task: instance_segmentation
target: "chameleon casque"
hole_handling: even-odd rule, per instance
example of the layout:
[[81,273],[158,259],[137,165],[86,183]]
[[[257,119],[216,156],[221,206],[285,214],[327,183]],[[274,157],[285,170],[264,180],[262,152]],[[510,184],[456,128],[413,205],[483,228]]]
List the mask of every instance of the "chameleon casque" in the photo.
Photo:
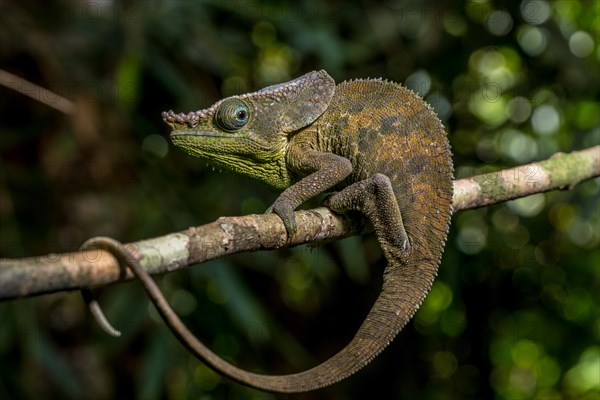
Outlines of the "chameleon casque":
[[338,213],[354,210],[362,212],[370,222],[387,260],[381,293],[351,342],[338,353],[319,365],[304,372],[287,375],[264,375],[252,373],[233,366],[210,351],[191,334],[170,308],[147,273],[140,268],[136,272],[170,328],[188,348],[213,368],[235,380],[260,389],[281,392],[309,391],[338,382],[364,367],[389,344],[415,313],[427,294],[437,273],[452,213],[452,165],[450,147],[442,124],[428,104],[412,91],[398,84],[378,79],[361,79],[342,82],[338,86],[325,71],[314,71],[288,82],[267,87],[257,92],[225,98],[207,109],[183,114],[164,112],[163,119],[173,129],[171,136],[173,143],[191,155],[205,160],[209,165],[228,170],[266,183],[283,191],[268,210],[280,216],[290,236],[297,231],[293,211],[305,201],[325,191],[333,191],[325,201],[326,206]]

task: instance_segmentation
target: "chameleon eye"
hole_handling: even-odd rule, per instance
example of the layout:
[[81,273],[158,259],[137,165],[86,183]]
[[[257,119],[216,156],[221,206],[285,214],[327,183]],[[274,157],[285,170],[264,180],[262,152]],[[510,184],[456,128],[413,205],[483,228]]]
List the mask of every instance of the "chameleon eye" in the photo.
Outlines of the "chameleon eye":
[[247,105],[241,100],[237,98],[232,98],[224,101],[220,104],[216,112],[215,119],[216,124],[221,128],[227,131],[235,131],[242,128],[249,121],[249,111]]

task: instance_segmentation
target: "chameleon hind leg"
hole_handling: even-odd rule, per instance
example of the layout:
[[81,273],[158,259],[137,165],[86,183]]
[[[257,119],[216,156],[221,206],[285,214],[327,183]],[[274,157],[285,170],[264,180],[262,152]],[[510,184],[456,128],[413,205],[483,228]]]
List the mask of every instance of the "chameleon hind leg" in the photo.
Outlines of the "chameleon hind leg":
[[325,205],[335,212],[342,213],[352,210],[359,211],[366,215],[373,226],[374,230],[381,233],[379,239],[383,249],[386,253],[399,251],[402,253],[409,248],[409,240],[402,220],[402,216],[389,178],[383,174],[377,173],[364,180],[352,184],[333,194],[325,200]]

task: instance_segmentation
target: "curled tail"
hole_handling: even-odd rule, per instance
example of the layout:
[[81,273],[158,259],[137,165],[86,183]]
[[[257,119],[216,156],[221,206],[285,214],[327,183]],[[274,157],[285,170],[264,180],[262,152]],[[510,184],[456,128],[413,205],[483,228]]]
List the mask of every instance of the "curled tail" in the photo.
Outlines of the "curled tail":
[[234,380],[256,388],[277,392],[304,392],[330,385],[344,379],[364,367],[384,349],[407,323],[416,311],[429,289],[437,270],[437,260],[426,261],[418,265],[404,265],[387,254],[390,263],[387,268],[382,291],[354,338],[344,349],[321,364],[307,371],[286,375],[265,375],[248,372],[229,363],[213,352],[195,337],[180,319],[170,306],[152,277],[142,268],[138,255],[125,248],[118,242],[108,238],[95,238],[86,243],[88,248],[99,248],[109,251],[122,263],[127,264],[142,283],[153,303],[172,332],[188,349],[212,368]]
[[[409,321],[426,295],[436,274],[437,263],[425,265],[392,267],[386,274],[382,291],[357,333],[345,348],[318,366],[303,372],[286,375],[265,375],[252,373],[239,368],[227,362],[211,351],[192,334],[168,305],[157,288],[156,294],[151,296],[159,311],[172,331],[188,349],[214,369],[237,381],[256,388],[277,392],[301,392],[313,390],[333,384],[346,378],[361,369],[376,357],[395,337]],[[151,285],[143,284],[150,294],[151,286],[156,286],[150,276]],[[144,270],[141,274],[148,275]]]

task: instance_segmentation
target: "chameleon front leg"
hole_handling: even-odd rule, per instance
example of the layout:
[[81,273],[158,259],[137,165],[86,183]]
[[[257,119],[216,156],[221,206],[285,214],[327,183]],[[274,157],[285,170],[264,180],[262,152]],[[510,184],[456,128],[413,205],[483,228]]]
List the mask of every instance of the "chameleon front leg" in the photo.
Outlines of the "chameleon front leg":
[[352,171],[352,164],[348,159],[331,153],[327,153],[301,147],[292,146],[287,155],[286,160],[290,169],[300,175],[306,175],[296,183],[284,190],[275,201],[272,206],[267,209],[266,213],[276,213],[282,220],[290,237],[294,235],[297,229],[294,214],[294,210],[304,202],[334,186],[345,179]]

